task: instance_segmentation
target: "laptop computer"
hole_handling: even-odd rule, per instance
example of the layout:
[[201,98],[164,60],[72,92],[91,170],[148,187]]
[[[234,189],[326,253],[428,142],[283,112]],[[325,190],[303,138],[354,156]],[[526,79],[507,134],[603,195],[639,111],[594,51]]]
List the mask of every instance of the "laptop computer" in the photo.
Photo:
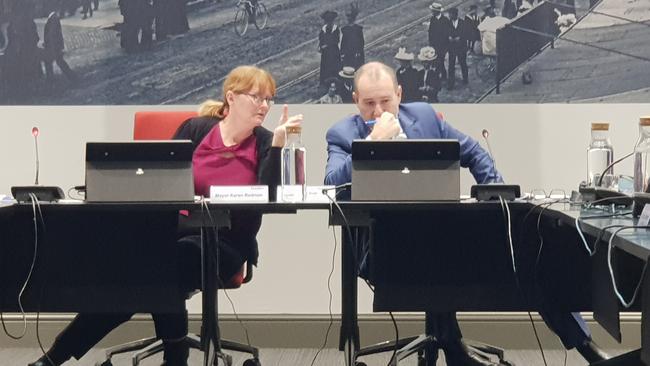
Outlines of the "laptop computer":
[[192,169],[192,161],[193,149],[190,140],[175,140],[171,141],[140,141],[118,142],[87,142],[86,147],[86,201],[91,202],[189,202],[194,200],[194,189]]
[[449,201],[460,200],[460,148],[458,140],[431,139],[414,140],[385,140],[379,141],[355,140],[352,144],[352,189],[351,196],[352,200],[369,201]]

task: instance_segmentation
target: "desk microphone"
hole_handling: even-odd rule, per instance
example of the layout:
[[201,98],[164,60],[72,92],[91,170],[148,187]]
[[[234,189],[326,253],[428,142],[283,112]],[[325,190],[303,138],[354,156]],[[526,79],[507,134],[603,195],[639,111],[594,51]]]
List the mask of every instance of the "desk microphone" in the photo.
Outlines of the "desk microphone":
[[38,145],[38,139],[39,131],[38,127],[33,127],[31,132],[34,138],[35,150],[35,181],[34,186],[15,186],[11,187],[11,193],[16,200],[20,202],[31,202],[32,200],[31,194],[34,194],[38,200],[45,201],[55,201],[65,197],[61,188],[54,186],[39,186],[39,177],[40,163]]
[[36,170],[35,175],[35,183],[34,183],[37,187],[39,184],[39,178],[40,162],[39,158],[38,141],[39,130],[38,127],[33,127],[32,130],[32,134],[34,138],[35,150],[35,159],[36,167],[35,165]]
[[[505,184],[503,181],[499,183],[477,184],[472,186],[470,193],[471,197],[475,198],[479,201],[488,201],[502,199],[508,200],[513,200],[521,196],[520,185]],[[493,162],[493,168],[496,175],[497,173],[496,164],[489,140],[489,132],[486,128],[482,130],[482,135],[487,145],[489,155]]]
[[487,144],[488,152],[493,162],[494,168],[496,171],[496,163],[493,152],[492,153],[491,146],[489,140],[489,132],[487,129],[483,129],[482,132],[482,136]]

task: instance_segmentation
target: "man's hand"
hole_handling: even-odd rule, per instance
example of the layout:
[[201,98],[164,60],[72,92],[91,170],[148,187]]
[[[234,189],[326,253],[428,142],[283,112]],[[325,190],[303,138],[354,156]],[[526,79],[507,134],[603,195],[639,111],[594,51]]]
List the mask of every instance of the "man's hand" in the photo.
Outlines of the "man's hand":
[[370,140],[381,140],[392,139],[400,133],[400,126],[398,121],[393,114],[387,112],[383,112],[379,119],[377,119],[372,131],[370,135]]

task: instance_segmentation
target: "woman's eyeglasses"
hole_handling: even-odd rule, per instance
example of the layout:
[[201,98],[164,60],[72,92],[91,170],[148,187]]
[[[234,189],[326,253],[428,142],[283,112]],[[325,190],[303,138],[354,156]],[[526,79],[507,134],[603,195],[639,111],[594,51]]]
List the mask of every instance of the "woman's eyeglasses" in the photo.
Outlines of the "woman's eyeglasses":
[[251,98],[251,99],[255,104],[260,105],[265,101],[267,104],[267,105],[271,106],[273,103],[274,102],[272,98],[271,97],[267,97],[265,98],[254,94],[244,93],[240,93],[246,95]]

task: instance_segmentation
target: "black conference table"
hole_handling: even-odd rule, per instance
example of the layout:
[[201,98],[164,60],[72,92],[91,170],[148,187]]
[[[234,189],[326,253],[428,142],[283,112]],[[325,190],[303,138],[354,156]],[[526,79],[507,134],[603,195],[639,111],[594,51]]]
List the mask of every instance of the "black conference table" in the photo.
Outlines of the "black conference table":
[[[372,263],[388,262],[390,266],[371,265],[370,276],[375,283],[374,310],[379,311],[488,311],[538,310],[546,301],[563,310],[580,311],[593,309],[597,320],[616,337],[619,306],[607,281],[600,280],[607,274],[601,255],[607,250],[598,250],[592,260],[577,237],[575,218],[581,210],[564,203],[547,208],[528,202],[512,202],[508,204],[511,220],[512,246],[516,260],[517,276],[513,271],[504,210],[499,202],[340,202],[336,206],[325,203],[213,203],[208,205],[211,215],[198,220],[196,225],[206,228],[228,226],[232,211],[252,211],[262,213],[294,213],[299,210],[330,210],[330,224],[342,226],[342,315],[339,348],[345,352],[345,365],[354,365],[360,350],[359,331],[357,321],[357,262],[360,258],[353,237],[360,227],[372,228]],[[71,312],[89,311],[102,312],[120,311],[151,312],[176,311],[184,307],[178,280],[174,244],[179,210],[202,211],[199,203],[48,203],[40,205],[46,229],[39,223],[39,246],[33,273],[22,299],[24,311]],[[33,208],[31,204],[0,205],[0,311],[18,311],[17,296],[29,270],[34,250]],[[204,289],[203,304],[203,338],[208,351],[211,343],[218,350],[219,331],[217,323],[216,268],[204,257]],[[614,245],[629,256],[617,256],[617,260],[646,262],[650,238],[645,232],[625,233],[614,239]],[[590,241],[598,236],[602,227],[618,222],[632,223],[632,218],[587,219],[580,225]],[[622,271],[621,286],[626,289],[637,283],[641,265],[632,262],[632,271]],[[642,349],[631,356],[646,363],[647,321],[643,319]],[[212,362],[215,353],[206,352],[205,364]],[[642,311],[648,302],[644,291],[640,302]],[[543,251],[539,251],[540,231],[545,243]],[[203,253],[213,253],[211,246],[206,246]],[[430,245],[454,241],[455,245]],[[395,263],[407,263],[407,269]],[[208,236],[215,230],[206,230]]]

